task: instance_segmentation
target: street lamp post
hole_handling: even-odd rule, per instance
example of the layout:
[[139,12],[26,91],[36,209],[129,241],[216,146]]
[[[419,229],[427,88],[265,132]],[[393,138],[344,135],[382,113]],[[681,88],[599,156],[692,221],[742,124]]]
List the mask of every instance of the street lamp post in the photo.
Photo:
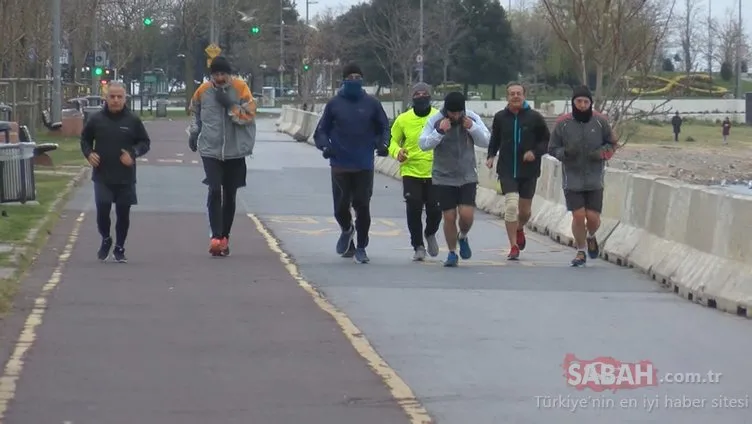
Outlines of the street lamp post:
[[62,102],[61,63],[61,0],[52,0],[53,35],[52,58],[53,80],[51,111],[51,119],[53,123],[61,122],[62,106]]
[[278,70],[279,72],[279,79],[280,97],[284,96],[283,95],[283,84],[285,68],[284,67],[284,28],[285,24],[284,19],[283,12],[287,10],[292,10],[292,7],[283,7],[283,0],[280,0],[280,65]]
[[424,33],[424,9],[423,0],[420,0],[419,15],[420,15],[419,22],[420,20],[419,29],[419,53],[420,59],[418,64],[419,76],[419,82],[424,82],[424,64],[423,55]]

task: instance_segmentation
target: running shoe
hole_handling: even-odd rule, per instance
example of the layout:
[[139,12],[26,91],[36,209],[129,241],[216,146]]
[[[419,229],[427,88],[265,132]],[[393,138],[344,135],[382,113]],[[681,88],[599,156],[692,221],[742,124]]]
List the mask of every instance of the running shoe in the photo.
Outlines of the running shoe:
[[426,235],[425,238],[426,238],[427,252],[430,256],[434,257],[438,256],[439,252],[439,246],[435,234],[430,234],[432,235]]
[[100,261],[106,261],[110,255],[110,251],[113,242],[111,237],[107,237],[102,239],[100,247],[97,253],[97,256]]
[[457,267],[459,259],[456,253],[452,251],[451,250],[448,254],[447,258],[444,263],[445,268],[446,267]]
[[599,246],[595,236],[588,236],[587,241],[587,248],[588,254],[591,259],[595,259],[599,257]]
[[364,264],[368,263],[370,260],[364,248],[356,248],[354,258],[355,262],[359,263]]
[[472,253],[467,235],[460,235],[460,238],[458,240],[460,255],[461,258],[466,260],[471,258]]
[[524,228],[521,228],[517,230],[516,237],[516,242],[519,249],[519,251],[523,251],[525,249],[526,243],[526,238],[524,230]]
[[415,249],[413,257],[413,261],[424,261],[426,257],[426,251],[425,247],[421,246],[419,246]]
[[571,266],[574,267],[584,267],[586,264],[587,259],[584,251],[578,251],[575,257],[571,262]]
[[116,262],[123,263],[127,263],[127,257],[126,259],[124,248],[120,246],[115,246],[114,250],[113,251],[113,257]]
[[348,247],[353,240],[354,234],[354,229],[351,225],[351,228],[347,231],[342,231],[337,242],[336,246],[336,250],[337,254],[342,255],[348,250]]
[[230,256],[229,239],[228,237],[225,237],[220,240],[220,255],[225,257]]
[[216,237],[210,240],[210,242],[209,253],[213,256],[220,256],[221,254],[222,246],[222,242],[220,238]]
[[507,257],[508,260],[518,260],[520,255],[520,251],[521,249],[517,246],[512,246],[509,253]]

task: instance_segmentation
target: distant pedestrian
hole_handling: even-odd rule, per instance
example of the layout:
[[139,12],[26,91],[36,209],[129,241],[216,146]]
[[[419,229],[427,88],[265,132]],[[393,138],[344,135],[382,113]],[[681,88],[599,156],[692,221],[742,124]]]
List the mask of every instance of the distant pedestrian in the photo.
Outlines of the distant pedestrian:
[[107,86],[107,94],[103,108],[92,115],[84,127],[80,138],[81,151],[93,169],[92,176],[97,217],[97,226],[102,239],[97,256],[99,260],[105,261],[109,258],[113,243],[110,232],[111,228],[110,212],[114,202],[116,212],[116,229],[115,247],[112,253],[115,260],[122,263],[127,262],[124,248],[130,225],[130,211],[132,206],[137,204],[136,181],[136,158],[143,156],[150,150],[150,138],[140,118],[129,110],[125,104],[126,96],[125,86],[116,81],[110,81]]
[[674,142],[678,142],[678,140],[679,134],[681,130],[681,126],[683,122],[682,118],[680,116],[678,111],[677,111],[671,121],[674,137]]
[[252,155],[256,137],[256,103],[248,86],[241,78],[233,78],[229,61],[221,56],[217,56],[210,65],[211,79],[198,87],[193,95],[190,103],[191,119],[189,131],[189,148],[201,156],[205,173],[203,183],[208,186],[207,207],[211,234],[209,251],[212,256],[230,256],[229,240],[236,210],[236,198],[238,189],[246,186],[246,157]]
[[731,123],[728,117],[726,117],[722,123],[722,128],[723,144],[726,145],[728,144],[728,137],[730,134]]
[[[366,250],[369,243],[369,235],[371,224],[370,204],[373,191],[374,175],[374,151],[380,156],[387,156],[390,139],[389,121],[381,104],[377,98],[366,93],[362,86],[363,74],[359,66],[350,64],[344,67],[342,87],[335,96],[327,102],[313,136],[316,146],[330,163],[334,216],[341,229],[341,233],[336,245],[336,252],[343,257],[353,257],[357,263],[368,263],[369,259]],[[350,207],[355,210],[356,217],[354,225]]]
[[461,259],[470,259],[472,255],[468,235],[474,221],[475,204],[478,181],[478,176],[475,147],[487,148],[489,144],[490,132],[478,114],[466,108],[464,95],[458,91],[446,94],[443,107],[440,112],[432,115],[426,123],[419,140],[420,149],[424,151],[433,150],[434,154],[432,170],[432,190],[442,211],[444,224],[444,234],[449,252],[444,267],[457,267],[459,260],[456,252],[458,243]]

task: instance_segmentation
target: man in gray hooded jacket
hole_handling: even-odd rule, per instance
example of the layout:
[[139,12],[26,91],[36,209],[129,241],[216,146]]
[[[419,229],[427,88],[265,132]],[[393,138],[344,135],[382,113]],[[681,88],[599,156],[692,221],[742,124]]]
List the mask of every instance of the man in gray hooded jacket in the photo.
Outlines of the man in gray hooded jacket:
[[[443,109],[429,118],[419,139],[419,147],[424,151],[434,149],[432,173],[432,190],[442,212],[444,223],[443,227],[449,253],[444,265],[448,267],[458,266],[458,257],[455,252],[458,242],[460,249],[460,258],[469,259],[472,255],[467,236],[474,219],[475,201],[478,179],[475,146],[486,148],[489,144],[490,132],[477,114],[465,108],[465,98],[462,93],[453,92],[446,95]],[[459,215],[459,233],[457,226],[457,216]]]
[[600,225],[600,214],[602,210],[605,167],[605,162],[612,157],[615,149],[614,135],[607,119],[603,116],[593,111],[592,97],[588,88],[584,86],[573,89],[572,113],[563,115],[558,119],[549,143],[549,154],[562,162],[562,182],[567,209],[572,212],[572,231],[578,251],[571,264],[574,268],[586,265],[586,245],[588,254],[593,260],[599,256],[599,248],[595,235]]

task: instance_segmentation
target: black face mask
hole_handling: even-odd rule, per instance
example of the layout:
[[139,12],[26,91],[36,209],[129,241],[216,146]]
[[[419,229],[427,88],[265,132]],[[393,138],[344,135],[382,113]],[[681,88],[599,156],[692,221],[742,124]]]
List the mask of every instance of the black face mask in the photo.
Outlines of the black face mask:
[[430,113],[431,107],[431,97],[419,97],[413,99],[413,107],[414,113],[418,116],[422,117],[426,116]]
[[590,120],[593,114],[592,107],[592,102],[589,108],[585,111],[580,111],[575,105],[574,100],[572,100],[572,115],[574,119],[580,122],[586,123]]

